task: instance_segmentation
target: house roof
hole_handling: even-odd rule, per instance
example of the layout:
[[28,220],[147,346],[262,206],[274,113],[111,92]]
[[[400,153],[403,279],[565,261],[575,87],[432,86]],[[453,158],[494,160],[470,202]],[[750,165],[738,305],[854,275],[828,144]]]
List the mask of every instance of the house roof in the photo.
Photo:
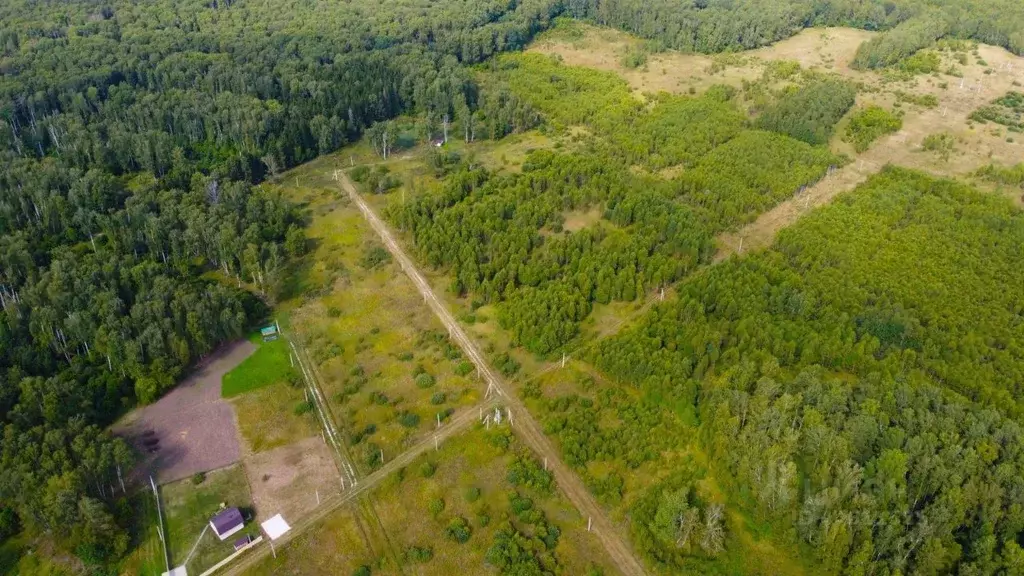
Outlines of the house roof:
[[272,335],[277,333],[277,329],[275,325],[272,325],[261,328],[261,335],[265,336]]
[[238,508],[231,507],[224,510],[219,513],[212,518],[211,522],[218,533],[223,533],[239,525],[243,524],[243,518]]

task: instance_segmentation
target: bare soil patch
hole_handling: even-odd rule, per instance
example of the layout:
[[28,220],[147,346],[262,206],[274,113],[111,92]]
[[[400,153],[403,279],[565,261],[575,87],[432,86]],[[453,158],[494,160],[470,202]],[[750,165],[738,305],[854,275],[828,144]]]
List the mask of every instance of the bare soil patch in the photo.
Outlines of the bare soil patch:
[[134,472],[141,478],[150,473],[161,483],[182,479],[197,473],[224,467],[239,461],[240,451],[235,414],[230,404],[220,398],[221,378],[255,351],[253,344],[243,340],[220,348],[201,362],[195,369],[193,374],[157,402],[132,412],[114,427],[114,432],[126,438],[144,457]]
[[339,476],[330,452],[320,436],[316,436],[285,446],[246,457],[244,463],[251,490],[253,503],[260,522],[280,513],[290,522],[294,523],[317,507],[317,490],[322,501],[341,490]]

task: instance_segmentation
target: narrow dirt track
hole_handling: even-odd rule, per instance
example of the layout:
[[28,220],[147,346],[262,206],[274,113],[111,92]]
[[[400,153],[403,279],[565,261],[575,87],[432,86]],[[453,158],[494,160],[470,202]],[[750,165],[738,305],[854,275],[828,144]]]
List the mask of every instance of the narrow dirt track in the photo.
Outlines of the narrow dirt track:
[[557,484],[582,515],[592,520],[592,529],[620,572],[627,576],[639,576],[647,574],[626,543],[618,534],[604,512],[576,474],[562,460],[559,453],[543,433],[540,427],[520,401],[513,395],[506,392],[506,386],[502,378],[495,373],[475,344],[465,333],[445,305],[437,298],[432,288],[392,235],[389,229],[360,195],[345,173],[337,171],[339,182],[344,190],[358,207],[368,222],[380,237],[385,246],[416,286],[426,302],[449,331],[451,337],[476,366],[490,389],[496,390],[497,395],[511,412],[512,428],[531,449],[542,458],[546,458]]
[[[292,523],[291,530],[276,541],[275,548],[279,549],[317,525],[341,507],[354,501],[360,496],[372,490],[393,473],[408,465],[419,456],[430,450],[436,449],[437,443],[442,443],[451,436],[478,422],[478,411],[468,409],[457,415],[446,425],[367,476],[358,480],[358,484],[324,501],[322,505],[307,516]],[[272,552],[269,545],[262,545],[242,557],[222,573],[226,575],[239,575],[256,565]],[[479,410],[487,411],[498,405],[498,398],[493,398],[478,405]]]

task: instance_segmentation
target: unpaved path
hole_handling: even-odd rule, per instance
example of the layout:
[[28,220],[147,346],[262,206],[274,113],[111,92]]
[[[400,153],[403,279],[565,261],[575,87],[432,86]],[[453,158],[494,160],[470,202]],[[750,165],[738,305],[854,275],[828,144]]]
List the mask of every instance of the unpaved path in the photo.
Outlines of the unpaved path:
[[619,535],[601,508],[580,479],[562,460],[560,454],[543,433],[540,427],[517,397],[507,392],[507,385],[491,367],[476,345],[467,335],[392,235],[389,229],[360,195],[345,173],[337,171],[339,182],[344,190],[357,205],[372,228],[376,231],[391,254],[414,283],[426,302],[449,331],[451,337],[476,366],[480,374],[510,412],[511,427],[537,455],[546,459],[557,483],[570,501],[583,515],[592,521],[592,529],[621,573],[628,576],[639,576],[645,574],[645,570],[626,543]]

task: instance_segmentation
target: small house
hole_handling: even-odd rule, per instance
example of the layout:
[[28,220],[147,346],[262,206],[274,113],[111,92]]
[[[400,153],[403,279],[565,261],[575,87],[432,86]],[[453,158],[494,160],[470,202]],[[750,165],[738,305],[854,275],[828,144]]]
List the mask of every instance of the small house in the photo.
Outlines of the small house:
[[278,330],[276,325],[271,325],[261,329],[261,334],[264,342],[268,342],[276,340],[278,337]]
[[222,541],[226,540],[231,535],[236,533],[242,529],[244,525],[244,520],[238,508],[232,507],[223,510],[216,515],[211,519],[210,524],[218,538]]
[[237,540],[234,544],[234,550],[238,551],[244,548],[250,544],[253,539],[251,535],[247,535]]
[[442,138],[438,138],[431,141],[431,143],[434,147],[439,148],[444,146],[445,142],[446,141]]

